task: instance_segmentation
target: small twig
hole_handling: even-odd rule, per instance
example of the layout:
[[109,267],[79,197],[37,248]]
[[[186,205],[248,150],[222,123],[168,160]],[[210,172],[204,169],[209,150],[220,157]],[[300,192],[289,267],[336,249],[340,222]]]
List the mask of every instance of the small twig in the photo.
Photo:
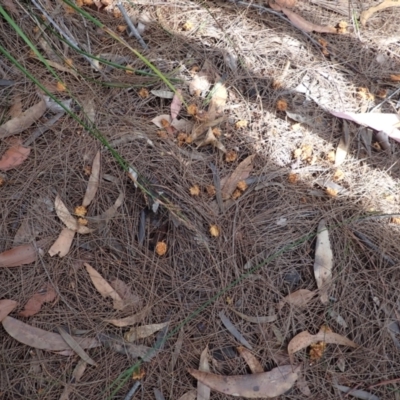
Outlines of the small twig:
[[371,385],[367,388],[368,390],[372,388],[381,386],[391,384],[396,383],[400,381],[400,378],[394,378],[396,379],[386,380],[382,381],[376,384]]
[[130,390],[125,397],[124,400],[131,400],[136,392],[140,386],[141,385],[141,381],[136,381]]
[[213,163],[210,162],[209,164],[211,171],[212,169],[213,180],[216,191],[216,196],[217,202],[221,212],[223,213],[224,211],[224,206],[222,198],[221,188],[220,179],[218,171],[216,167]]
[[123,6],[121,1],[117,2],[117,6],[122,14],[130,30],[129,36],[135,36],[135,37],[139,42],[142,47],[147,50],[148,48],[147,44],[144,41],[134,25],[132,21],[128,15],[124,7]]

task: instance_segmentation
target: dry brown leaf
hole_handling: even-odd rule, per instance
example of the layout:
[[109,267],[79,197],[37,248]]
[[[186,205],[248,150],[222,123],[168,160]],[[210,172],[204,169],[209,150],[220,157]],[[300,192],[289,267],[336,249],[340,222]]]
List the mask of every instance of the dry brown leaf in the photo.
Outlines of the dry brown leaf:
[[100,170],[100,164],[101,156],[100,151],[98,151],[93,161],[92,167],[91,169],[91,173],[85,195],[82,204],[85,207],[89,206],[90,202],[91,203],[95,196],[99,186]]
[[45,60],[50,66],[60,71],[69,73],[78,79],[78,75],[77,74],[72,68],[64,66],[56,62],[49,60]]
[[225,147],[215,136],[211,127],[209,127],[205,138],[201,140],[196,143],[198,147],[199,148],[210,144],[225,153],[227,151]]
[[255,155],[249,156],[239,164],[233,173],[227,178],[225,183],[221,189],[223,199],[225,200],[229,199],[236,188],[238,183],[239,182],[248,178],[253,167],[252,164]]
[[[211,388],[206,385],[199,380],[198,379],[197,386],[197,400],[209,400],[210,398]],[[210,372],[210,368],[208,360],[208,347],[207,345],[200,355],[199,370],[207,373]]]
[[337,33],[336,28],[328,26],[323,26],[315,24],[306,20],[302,17],[294,12],[286,8],[282,7],[281,11],[286,15],[295,27],[306,32],[313,32],[328,33]]
[[275,1],[279,6],[289,8],[293,8],[296,4],[297,0],[275,0]]
[[275,368],[270,371],[257,374],[234,376],[222,376],[192,369],[188,369],[188,372],[194,377],[215,391],[237,397],[252,398],[273,398],[283,394],[287,391],[292,388],[298,377],[298,373],[301,371],[301,366],[293,367],[290,365],[286,365]]
[[87,364],[83,359],[79,360],[73,371],[71,381],[66,385],[62,394],[61,395],[59,400],[68,400],[70,395],[73,390],[73,385],[79,383],[80,380],[84,373],[87,366]]
[[[8,334],[18,341],[28,346],[49,351],[59,351],[68,350],[71,348],[60,335],[55,333],[50,332],[31,326],[9,316],[7,316],[2,322],[4,328]],[[90,338],[74,337],[74,338],[82,348],[92,348],[100,346],[100,344],[95,338]]]
[[32,316],[36,314],[40,311],[42,305],[47,302],[51,302],[58,296],[54,289],[52,285],[49,283],[43,287],[29,299],[24,308],[18,315],[22,317],[27,317]]
[[93,230],[88,228],[85,226],[79,224],[77,220],[73,217],[61,199],[58,194],[55,199],[55,208],[57,215],[60,219],[66,226],[66,227],[72,231],[77,232],[81,234],[87,234],[93,232]]
[[270,323],[276,321],[277,317],[276,315],[264,316],[260,316],[252,317],[254,316],[249,316],[238,311],[233,308],[230,308],[231,310],[239,316],[246,321],[253,323]]
[[196,400],[197,395],[197,391],[196,390],[192,390],[188,392],[181,396],[178,400]]
[[263,367],[262,366],[255,356],[248,350],[242,346],[238,346],[237,349],[239,353],[243,358],[248,365],[250,369],[253,374],[259,373],[263,373],[264,371]]
[[59,327],[59,332],[62,337],[65,341],[70,347],[82,360],[91,365],[96,366],[97,366],[96,362],[92,359],[89,356],[76,341],[70,334],[63,329]]
[[11,118],[16,118],[22,115],[22,101],[21,96],[17,95],[14,100],[13,104],[10,108],[8,112]]
[[18,117],[10,120],[4,124],[0,126],[0,140],[5,138],[16,134],[22,132],[28,128],[37,120],[43,115],[46,110],[46,104],[44,100],[41,101],[28,109],[24,112]]
[[179,333],[178,338],[175,344],[173,353],[172,354],[170,366],[169,371],[171,372],[173,371],[177,361],[183,344],[184,336],[184,331],[182,327]]
[[31,149],[18,144],[13,146],[6,150],[6,151],[3,155],[0,160],[0,171],[7,171],[17,167],[23,163],[28,157],[30,153]]
[[164,129],[167,121],[169,125],[170,125],[172,121],[171,116],[167,114],[162,114],[164,115],[160,115],[152,119],[151,122],[161,129]]
[[13,300],[7,299],[4,299],[0,300],[0,322],[3,321],[4,318],[7,317],[9,313],[13,311],[18,304],[18,302]]
[[118,209],[123,203],[124,197],[124,193],[120,192],[119,196],[113,205],[102,214],[98,216],[92,218],[92,221],[97,223],[99,224],[98,229],[102,229],[112,219],[115,215]]
[[281,300],[278,304],[277,308],[280,310],[284,307],[285,304],[288,304],[299,307],[305,307],[312,298],[316,295],[316,291],[311,291],[307,289],[301,289],[299,290],[294,292],[288,295]]
[[127,284],[119,279],[114,279],[114,280],[110,282],[111,286],[115,289],[122,299],[124,303],[124,308],[128,307],[129,306],[137,306],[140,302],[140,297],[136,294],[132,293],[131,286]]
[[59,235],[57,239],[50,248],[48,252],[51,257],[57,255],[61,258],[68,254],[69,251],[73,241],[76,232],[67,228],[63,228]]
[[171,119],[173,120],[177,118],[181,109],[182,103],[182,98],[183,100],[182,94],[180,89],[178,89],[175,94],[172,100],[171,105]]
[[5,251],[0,254],[0,267],[14,267],[27,264],[30,264],[36,261],[37,257],[37,251],[36,247],[32,244],[24,244]]
[[105,322],[109,323],[117,327],[124,327],[128,326],[133,325],[142,321],[148,314],[150,310],[150,308],[145,308],[145,309],[138,313],[121,319],[106,319]]
[[391,7],[398,7],[400,6],[400,2],[397,0],[385,0],[380,4],[374,7],[369,8],[369,9],[362,12],[360,18],[360,22],[364,27],[367,21],[372,15],[378,11]]
[[88,263],[83,263],[91,279],[93,284],[101,295],[104,297],[109,297],[113,299],[113,305],[114,309],[118,310],[122,310],[124,307],[124,302],[120,296],[114,288]]
[[341,165],[345,159],[350,147],[350,133],[349,129],[348,124],[344,119],[343,122],[343,133],[336,151],[335,160],[335,165],[336,167]]
[[321,329],[317,334],[313,335],[306,331],[304,331],[295,336],[288,344],[288,353],[290,357],[291,363],[293,363],[293,354],[300,350],[308,347],[312,344],[319,342],[324,342],[326,343],[343,345],[355,348],[357,347],[357,344],[350,340],[345,337],[335,333]]
[[127,332],[126,332],[124,336],[125,340],[129,342],[133,342],[139,339],[145,338],[151,335],[169,325],[169,321],[164,323],[154,324],[136,327],[132,328]]
[[318,228],[318,232],[316,241],[316,245],[314,267],[314,273],[318,288],[320,292],[320,297],[323,304],[329,303],[328,292],[329,288],[332,278],[333,256],[332,250],[330,244],[329,235],[328,231],[326,227],[326,223],[323,218],[319,223]]

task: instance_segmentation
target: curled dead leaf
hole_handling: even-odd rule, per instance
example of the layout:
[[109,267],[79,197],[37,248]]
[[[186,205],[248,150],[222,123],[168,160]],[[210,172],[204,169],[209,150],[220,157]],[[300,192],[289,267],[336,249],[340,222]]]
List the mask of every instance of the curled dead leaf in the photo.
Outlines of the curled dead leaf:
[[91,203],[95,196],[98,188],[99,187],[100,169],[100,160],[101,158],[100,151],[98,151],[93,161],[92,167],[91,169],[91,173],[85,195],[82,204],[85,208],[86,207]]
[[252,398],[273,398],[283,394],[289,390],[294,384],[298,378],[301,366],[293,367],[290,365],[276,367],[270,371],[256,374],[233,376],[223,376],[192,369],[188,369],[188,372],[195,378],[211,388],[218,392],[237,397]]
[[58,237],[51,247],[50,248],[48,252],[51,257],[57,255],[61,258],[68,254],[69,251],[73,241],[75,235],[75,231],[72,230],[67,228],[63,228]]
[[242,346],[238,346],[237,349],[240,355],[241,355],[248,365],[250,369],[253,374],[259,373],[263,373],[264,371],[263,367],[262,366],[255,356],[248,350]]
[[132,328],[127,332],[126,332],[124,336],[125,340],[129,342],[133,342],[139,339],[142,339],[152,335],[153,334],[158,331],[169,325],[169,322],[163,322],[165,323],[154,324],[136,327]]

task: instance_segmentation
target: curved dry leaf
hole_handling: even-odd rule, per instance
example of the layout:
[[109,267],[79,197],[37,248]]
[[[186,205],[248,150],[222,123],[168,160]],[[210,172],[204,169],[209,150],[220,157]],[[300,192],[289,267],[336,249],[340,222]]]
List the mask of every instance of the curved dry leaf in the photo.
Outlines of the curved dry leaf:
[[172,100],[171,105],[171,120],[172,120],[176,119],[181,109],[182,103],[182,96],[181,91],[182,90],[178,89],[175,94]]
[[18,315],[22,317],[27,317],[32,316],[36,314],[40,311],[42,305],[47,302],[51,302],[58,296],[52,285],[49,283],[42,288],[29,299],[24,308]]
[[72,216],[63,202],[57,193],[55,200],[55,208],[58,218],[64,223],[66,227],[72,231],[77,232],[81,234],[87,234],[92,232],[93,230],[85,226],[79,224],[77,220]]
[[237,397],[252,398],[272,398],[283,394],[287,391],[292,388],[298,377],[298,373],[301,371],[301,366],[293,367],[290,364],[285,366],[277,367],[270,371],[257,374],[234,376],[222,376],[192,369],[188,369],[188,372],[194,377],[215,391]]
[[243,336],[232,323],[225,315],[222,311],[218,314],[223,324],[234,337],[243,345],[252,351],[252,347],[248,342]]
[[224,200],[229,199],[236,188],[238,183],[239,182],[248,178],[253,167],[252,164],[255,155],[250,155],[239,164],[235,170],[226,180],[222,188],[222,196]]
[[[9,316],[7,316],[2,322],[4,328],[8,334],[18,341],[26,345],[36,348],[49,351],[60,351],[69,350],[70,347],[59,334],[46,331],[31,326]],[[100,344],[95,338],[89,338],[73,337],[82,348],[92,348],[100,346]]]
[[[199,380],[198,379],[197,386],[197,400],[208,400],[210,399],[211,389],[206,385]],[[208,360],[208,346],[206,346],[200,356],[199,369],[199,371],[208,372],[210,372],[210,368]]]
[[28,157],[30,153],[31,149],[27,147],[20,145],[15,145],[6,150],[6,151],[3,155],[0,160],[0,171],[7,171],[17,167],[23,163]]
[[132,293],[130,285],[128,285],[124,282],[119,279],[115,279],[109,283],[111,285],[113,289],[115,289],[122,299],[124,304],[124,309],[125,307],[138,305],[140,302],[140,297],[136,294]]
[[0,267],[14,267],[27,264],[30,264],[36,261],[37,257],[37,250],[33,244],[24,244],[5,251],[0,254]]
[[150,93],[152,93],[154,96],[166,99],[173,99],[174,95],[174,92],[163,90],[151,90]]
[[124,307],[124,303],[121,297],[111,285],[88,263],[83,263],[91,279],[93,284],[100,294],[104,297],[109,297],[113,299],[113,305],[114,309],[118,310],[122,310]]
[[295,306],[301,307],[305,307],[312,298],[316,295],[316,291],[311,291],[307,289],[301,289],[299,290],[294,292],[290,294],[285,297],[279,302],[277,307],[279,311],[283,308],[285,304],[289,304]]
[[294,12],[286,8],[282,7],[281,10],[289,19],[295,27],[306,32],[310,32],[331,33],[337,33],[336,28],[328,26],[323,26],[315,24],[306,20],[302,17]]
[[329,286],[331,282],[332,278],[333,256],[330,244],[329,235],[328,231],[326,227],[326,223],[324,219],[321,219],[318,226],[318,232],[316,241],[316,245],[314,267],[314,273],[318,288],[320,291],[320,296],[322,304],[326,304],[329,302],[328,293]]
[[37,120],[43,115],[46,110],[46,104],[44,100],[41,100],[40,102],[29,108],[18,117],[10,120],[4,124],[0,126],[0,140],[5,138],[16,134],[22,132],[28,128]]
[[336,151],[335,158],[335,164],[334,164],[336,167],[341,165],[344,161],[349,150],[350,144],[350,133],[349,128],[347,123],[344,119],[343,122],[343,133]]
[[160,115],[152,119],[151,122],[155,124],[158,128],[162,129],[166,129],[165,128],[162,123],[162,121],[167,121],[169,125],[170,123],[171,125],[172,120],[170,115],[166,114],[162,114],[164,115]]
[[61,336],[70,347],[82,360],[91,365],[96,366],[97,366],[96,362],[92,359],[90,357],[82,348],[70,334],[60,327],[58,328],[59,332]]
[[372,7],[362,12],[360,16],[360,22],[364,27],[367,21],[372,15],[378,11],[391,7],[398,7],[400,6],[400,2],[397,0],[385,0],[380,4],[374,7]]
[[89,206],[90,202],[91,203],[95,196],[99,186],[100,170],[100,164],[101,156],[100,151],[98,151],[94,159],[92,164],[91,175],[90,175],[88,184],[82,204],[85,207]]
[[61,395],[59,400],[68,400],[70,395],[73,390],[73,386],[79,382],[84,373],[87,366],[87,363],[81,359],[82,360],[79,360],[72,373],[72,377],[70,383],[68,383],[65,387],[63,392]]
[[136,327],[132,328],[127,332],[126,332],[124,336],[125,340],[129,342],[133,342],[139,339],[145,338],[151,335],[169,325],[169,321],[164,323],[154,324]]
[[333,384],[333,386],[339,390],[344,393],[349,393],[347,394],[351,396],[362,400],[379,400],[381,399],[377,396],[365,391],[348,387],[343,385]]
[[288,353],[292,363],[293,363],[293,354],[302,349],[306,348],[314,343],[320,342],[324,342],[330,344],[336,344],[343,345],[355,348],[357,347],[357,344],[349,339],[333,332],[328,332],[323,330],[314,335],[312,335],[306,331],[302,332],[297,335],[289,342],[288,347]]
[[7,299],[4,299],[0,300],[0,322],[3,321],[4,318],[7,317],[9,313],[13,311],[18,304],[18,302],[13,300]]
[[59,235],[57,239],[50,248],[48,252],[51,257],[55,255],[57,255],[61,258],[65,256],[69,251],[76,232],[67,228],[63,228]]
[[197,392],[196,390],[192,390],[188,392],[181,396],[178,400],[196,400]]
[[145,309],[138,313],[134,315],[130,316],[120,319],[106,319],[105,322],[109,323],[117,327],[124,327],[128,326],[133,325],[142,321],[148,314],[150,310],[150,308],[145,308]]
[[241,346],[238,346],[237,349],[239,353],[243,358],[248,365],[250,369],[253,374],[259,373],[263,373],[264,371],[263,367],[257,359],[250,351],[245,348]]
[[45,60],[47,59],[43,60],[52,67],[60,71],[69,73],[78,79],[78,75],[77,74],[71,67],[67,67],[60,64],[56,62],[49,60]]
[[244,320],[248,322],[255,323],[269,323],[274,322],[277,318],[277,316],[276,315],[266,316],[260,316],[252,317],[254,316],[249,316],[238,311],[233,308],[230,308],[231,310],[232,311]]
[[100,229],[104,228],[107,223],[114,217],[118,209],[123,203],[124,197],[124,193],[121,192],[118,197],[114,204],[103,213],[90,219],[92,222],[97,223],[99,224],[97,228]]

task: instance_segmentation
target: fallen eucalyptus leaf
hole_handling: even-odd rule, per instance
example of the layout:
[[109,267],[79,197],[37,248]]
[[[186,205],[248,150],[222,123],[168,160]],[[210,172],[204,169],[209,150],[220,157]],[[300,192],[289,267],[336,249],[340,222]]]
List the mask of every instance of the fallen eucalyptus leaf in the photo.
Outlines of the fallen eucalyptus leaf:
[[381,10],[391,7],[399,7],[400,5],[399,1],[397,0],[386,0],[384,1],[378,5],[370,8],[362,12],[360,16],[360,22],[364,27],[366,23],[369,18],[375,13]]
[[188,392],[181,396],[178,400],[196,400],[197,395],[197,391],[196,390],[192,390]]
[[232,311],[244,320],[248,322],[255,323],[270,323],[276,321],[277,317],[274,313],[274,315],[266,316],[260,316],[252,317],[254,316],[249,316],[238,311],[233,308],[230,308],[231,310]]
[[121,319],[106,319],[105,322],[109,323],[117,327],[124,327],[128,326],[133,325],[142,321],[148,314],[150,310],[150,308],[145,308],[145,309],[138,313]]
[[51,247],[48,252],[51,257],[57,255],[61,258],[68,254],[69,251],[73,241],[75,235],[75,231],[72,230],[67,228],[63,228],[58,237]]
[[92,359],[90,357],[82,348],[70,334],[60,327],[59,326],[58,330],[61,336],[64,340],[70,347],[82,360],[91,365],[96,366],[97,366],[96,362]]
[[104,297],[110,297],[113,301],[113,305],[114,309],[118,310],[122,310],[124,307],[124,303],[122,299],[118,293],[112,287],[90,264],[84,262],[87,272],[88,272],[93,284],[100,294]]
[[172,100],[170,108],[171,110],[171,120],[175,120],[179,114],[182,104],[182,96],[181,91],[182,90],[178,89],[175,94]]
[[291,361],[293,364],[293,354],[302,349],[306,348],[314,343],[321,342],[343,345],[355,348],[357,347],[357,344],[343,336],[332,332],[321,330],[317,334],[313,335],[306,331],[301,332],[293,338],[291,340],[288,345],[288,353]]
[[0,160],[0,171],[7,171],[15,168],[22,164],[28,157],[30,153],[31,149],[18,144],[13,146],[6,150],[6,151],[3,155]]
[[350,145],[350,133],[349,128],[347,123],[344,119],[343,122],[343,133],[336,151],[335,160],[335,164],[334,164],[336,167],[341,165],[344,161],[348,153]]
[[0,267],[14,267],[27,264],[30,264],[36,261],[37,257],[37,250],[33,244],[24,244],[5,251],[0,254]]
[[79,383],[80,380],[84,373],[87,366],[87,364],[83,359],[79,360],[72,373],[72,377],[70,383],[68,383],[65,387],[63,392],[61,395],[59,400],[69,400],[69,396],[73,390],[73,385]]
[[287,304],[300,307],[305,307],[312,298],[316,295],[316,291],[311,291],[307,289],[301,289],[292,293],[291,293],[282,299],[278,304],[277,308],[280,310]]
[[[71,348],[60,335],[55,333],[50,332],[31,326],[9,316],[7,316],[2,322],[4,328],[8,334],[18,341],[26,345],[36,348],[49,351],[59,351],[68,350]],[[82,348],[92,348],[100,346],[100,344],[95,338],[89,338],[73,337]]]
[[328,292],[330,283],[331,285],[332,275],[333,259],[333,255],[330,244],[329,235],[328,231],[326,227],[326,223],[324,219],[321,219],[318,226],[318,232],[316,241],[316,245],[314,267],[314,273],[318,288],[320,292],[320,296],[322,304],[329,304]]
[[[206,385],[199,380],[198,379],[197,386],[197,400],[209,400],[210,398],[211,389]],[[206,347],[203,351],[200,356],[199,371],[208,372],[210,372],[210,368],[208,360],[208,346],[206,346]]]
[[10,120],[4,124],[0,126],[0,140],[5,138],[22,132],[28,128],[37,120],[43,115],[46,110],[46,104],[44,100],[42,100],[25,111],[19,116]]
[[173,99],[174,95],[174,92],[163,90],[151,90],[150,93],[151,93],[155,96],[166,99]]
[[232,323],[225,315],[222,311],[218,314],[223,324],[234,337],[243,345],[252,351],[252,347],[243,336]]
[[142,339],[147,337],[162,329],[167,326],[170,322],[164,322],[166,323],[162,323],[142,326],[132,328],[127,332],[125,333],[124,337],[127,342],[133,342],[139,339]]
[[82,203],[83,206],[86,207],[91,203],[95,196],[99,186],[100,170],[100,157],[101,159],[100,151],[98,151],[93,161],[91,171],[91,176],[90,174],[88,185]]
[[352,396],[362,400],[379,400],[381,399],[377,396],[365,391],[357,389],[353,389],[349,387],[341,385],[335,384],[332,385],[340,391],[346,393],[350,396]]
[[4,318],[8,316],[8,314],[12,312],[16,307],[18,304],[18,302],[13,300],[7,299],[3,299],[1,300],[0,301],[0,322],[3,321]]
[[298,374],[301,370],[301,366],[293,367],[290,365],[276,367],[270,371],[257,374],[234,376],[222,376],[192,369],[187,370],[192,376],[211,388],[218,392],[237,397],[252,398],[273,398],[283,394],[292,388],[298,378]]
[[27,317],[32,316],[36,314],[40,311],[42,305],[47,302],[51,302],[58,296],[52,285],[48,283],[47,285],[43,287],[29,299],[24,308],[18,315],[22,317]]
[[263,373],[264,371],[263,367],[257,359],[250,351],[245,348],[241,346],[238,346],[237,349],[239,353],[246,362],[248,365],[250,369],[253,374],[259,373]]

